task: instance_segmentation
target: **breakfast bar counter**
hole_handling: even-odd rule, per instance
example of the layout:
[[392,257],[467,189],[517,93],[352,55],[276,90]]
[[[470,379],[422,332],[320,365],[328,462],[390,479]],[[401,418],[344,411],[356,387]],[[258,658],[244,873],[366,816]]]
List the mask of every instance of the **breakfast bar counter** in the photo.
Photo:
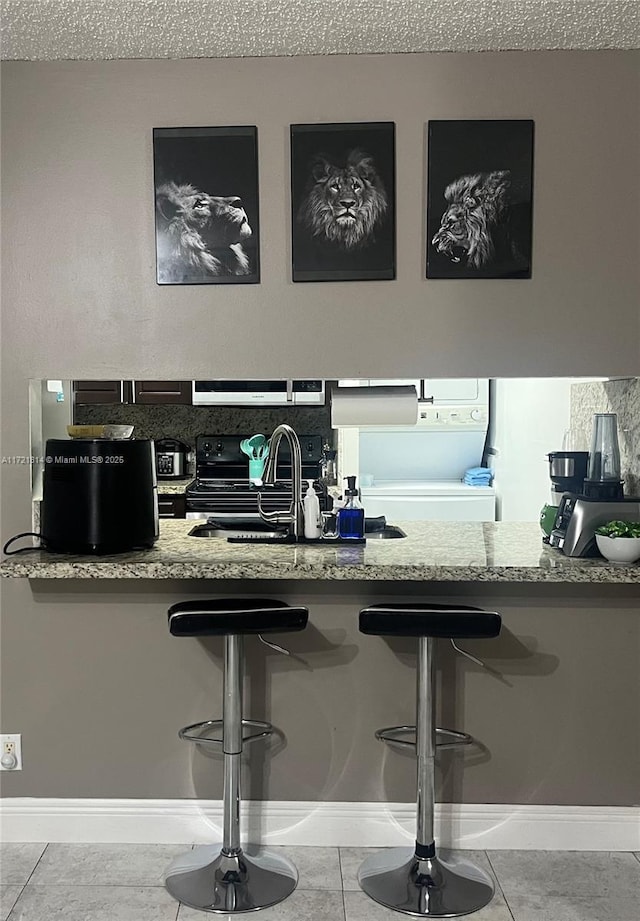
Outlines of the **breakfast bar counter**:
[[[440,801],[457,804],[528,804],[525,808],[570,807],[534,840],[542,847],[557,847],[557,827],[569,828],[566,846],[584,846],[581,820],[570,822],[574,807],[631,808],[638,802],[638,733],[628,729],[639,724],[640,566],[570,558],[543,545],[538,523],[396,522],[408,535],[400,539],[368,539],[366,544],[279,545],[190,537],[195,520],[166,519],[160,521],[160,537],[152,550],[101,557],[54,554],[38,550],[5,558],[2,564],[2,642],[12,651],[3,675],[3,704],[13,694],[13,723],[29,741],[30,769],[8,777],[13,796],[87,796],[171,800],[214,800],[220,797],[220,765],[178,740],[178,727],[218,715],[215,700],[221,691],[222,645],[218,637],[174,639],[167,627],[167,610],[176,603],[221,598],[270,598],[309,609],[308,629],[276,640],[292,653],[287,657],[253,639],[246,643],[248,686],[246,717],[271,722],[286,732],[286,745],[275,750],[252,747],[250,800],[290,803],[372,804],[373,825],[395,834],[386,804],[408,803],[415,791],[414,759],[388,750],[374,736],[378,727],[410,722],[415,694],[415,642],[406,638],[365,636],[359,632],[359,611],[373,604],[416,602],[477,606],[502,615],[501,637],[465,641],[463,648],[486,663],[486,670],[440,642],[438,674],[442,724],[471,734],[483,747],[443,757],[438,782]],[[489,805],[488,827],[496,847],[513,846],[507,834],[521,807]],[[63,740],[71,738],[82,725],[84,757],[70,764]],[[589,834],[599,842],[611,823],[609,811]],[[629,835],[619,830],[605,841],[630,848]]]
[[613,564],[603,559],[566,558],[561,552],[543,545],[538,524],[526,522],[398,522],[407,538],[388,540],[368,539],[366,545],[328,542],[316,545],[277,545],[261,542],[233,544],[222,538],[197,538],[189,536],[194,520],[161,520],[159,539],[152,550],[92,557],[34,551],[3,560],[0,569],[2,577],[41,579],[193,579],[228,580],[267,579],[271,580],[483,582],[520,583],[597,583],[640,584],[640,565]]

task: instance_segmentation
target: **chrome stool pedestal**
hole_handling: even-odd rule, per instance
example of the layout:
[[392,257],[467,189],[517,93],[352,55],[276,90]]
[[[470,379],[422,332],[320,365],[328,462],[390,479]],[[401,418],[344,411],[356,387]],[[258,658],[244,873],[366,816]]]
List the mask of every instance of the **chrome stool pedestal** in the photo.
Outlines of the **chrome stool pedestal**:
[[[435,756],[437,748],[468,744],[472,740],[469,735],[448,730],[437,730],[435,724],[435,637],[461,638],[498,636],[502,620],[498,614],[470,607],[420,604],[388,604],[364,609],[360,614],[360,631],[372,635],[418,636],[417,683],[417,702],[415,742],[404,741],[399,736],[414,731],[414,726],[388,727],[377,732],[376,736],[384,741],[415,747],[417,758],[417,814],[415,847],[390,849],[371,856],[359,868],[358,881],[363,891],[375,901],[393,910],[420,917],[444,918],[462,916],[478,910],[490,902],[494,893],[494,884],[490,876],[470,862],[453,855],[441,856],[437,854],[434,833],[435,779]],[[439,735],[443,737],[441,744],[437,740]]]
[[170,894],[178,901],[190,907],[210,912],[229,913],[256,911],[274,905],[288,897],[296,888],[298,876],[295,866],[287,859],[272,851],[265,850],[256,856],[249,856],[240,847],[235,855],[226,854],[224,846],[201,846],[174,860],[166,872],[165,885]]
[[368,858],[359,870],[358,881],[364,892],[377,902],[397,911],[422,917],[444,918],[461,916],[476,911],[490,902],[494,893],[493,881],[485,872],[471,863],[453,856],[443,858],[435,855],[430,858],[418,858],[412,848],[393,848]]
[[[206,746],[220,746],[224,754],[223,838],[222,845],[197,847],[174,860],[165,872],[165,887],[174,898],[187,906],[205,911],[230,914],[260,910],[276,904],[291,894],[297,886],[297,869],[286,857],[263,848],[250,855],[243,850],[240,840],[240,773],[243,744],[270,736],[274,729],[269,723],[242,719],[242,686],[243,682],[242,653],[243,635],[273,632],[290,632],[304,629],[309,615],[306,608],[288,606],[282,602],[267,600],[226,600],[195,603],[180,603],[169,609],[169,625],[171,634],[179,636],[225,635],[224,667],[223,720],[209,720],[182,728],[179,737]],[[212,738],[209,732],[222,727],[222,738]],[[244,735],[243,727],[255,730]]]

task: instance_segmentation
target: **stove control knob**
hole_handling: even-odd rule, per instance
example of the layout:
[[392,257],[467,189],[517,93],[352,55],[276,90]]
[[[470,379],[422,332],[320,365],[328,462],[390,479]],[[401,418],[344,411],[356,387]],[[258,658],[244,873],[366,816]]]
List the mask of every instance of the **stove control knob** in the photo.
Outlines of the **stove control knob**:
[[216,445],[215,449],[217,453],[222,453],[224,449],[224,445],[220,442],[219,441]]
[[211,450],[211,444],[208,442],[204,442],[203,446],[202,444],[202,449],[205,454],[209,454]]

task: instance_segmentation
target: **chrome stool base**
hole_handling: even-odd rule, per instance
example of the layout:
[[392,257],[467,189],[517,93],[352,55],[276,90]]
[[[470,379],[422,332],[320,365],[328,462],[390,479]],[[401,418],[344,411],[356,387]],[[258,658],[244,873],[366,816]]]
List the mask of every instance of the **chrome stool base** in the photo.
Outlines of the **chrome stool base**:
[[241,850],[233,856],[224,855],[219,846],[199,846],[175,859],[168,868],[165,875],[165,885],[169,893],[178,901],[192,908],[215,913],[237,913],[255,911],[274,905],[283,900],[293,892],[297,884],[297,871],[292,863],[284,857],[272,851],[261,849],[251,857]]
[[494,884],[488,874],[470,862],[449,854],[444,858],[437,856],[431,858],[419,859],[411,848],[396,848],[371,855],[361,866],[358,875],[358,882],[363,891],[375,901],[393,910],[420,917],[446,918],[469,914],[480,909],[490,902],[494,893]]

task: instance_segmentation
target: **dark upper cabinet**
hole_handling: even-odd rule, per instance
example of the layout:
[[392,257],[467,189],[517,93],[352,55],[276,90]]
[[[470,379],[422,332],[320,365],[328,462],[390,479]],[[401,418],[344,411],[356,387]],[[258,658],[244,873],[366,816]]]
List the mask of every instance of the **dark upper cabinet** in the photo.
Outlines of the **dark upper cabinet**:
[[141,404],[175,404],[192,405],[192,390],[191,381],[134,381],[134,402]]
[[132,390],[131,381],[109,380],[75,380],[73,384],[73,395],[75,404],[117,404],[131,402]]
[[139,381],[79,380],[73,382],[74,401],[76,405],[91,404],[117,404],[134,402],[145,405],[162,404],[177,404],[192,405],[192,390],[191,381]]

